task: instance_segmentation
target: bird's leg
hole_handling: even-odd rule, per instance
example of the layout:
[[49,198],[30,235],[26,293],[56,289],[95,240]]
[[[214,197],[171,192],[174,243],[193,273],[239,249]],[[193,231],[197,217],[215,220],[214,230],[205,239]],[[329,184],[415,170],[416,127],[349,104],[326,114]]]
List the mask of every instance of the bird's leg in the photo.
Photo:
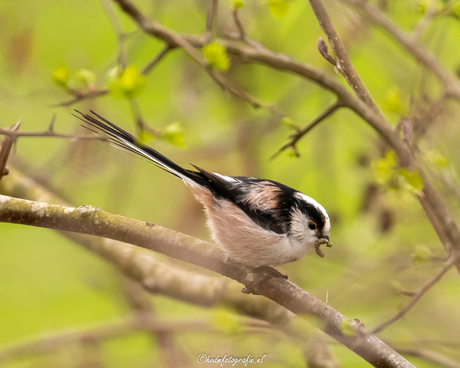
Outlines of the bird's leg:
[[271,267],[267,266],[262,266],[254,269],[255,273],[249,273],[247,278],[248,282],[245,283],[246,287],[242,289],[242,293],[249,294],[259,295],[256,289],[261,284],[272,278],[277,277],[288,279],[288,276],[281,273],[277,270]]

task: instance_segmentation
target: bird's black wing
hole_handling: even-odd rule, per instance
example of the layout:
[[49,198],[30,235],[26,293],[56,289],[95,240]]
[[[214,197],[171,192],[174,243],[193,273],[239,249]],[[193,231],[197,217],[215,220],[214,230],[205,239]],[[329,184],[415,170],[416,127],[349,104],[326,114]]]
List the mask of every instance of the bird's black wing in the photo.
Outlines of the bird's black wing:
[[271,182],[267,180],[244,177],[228,177],[210,172],[193,165],[198,171],[201,174],[218,190],[215,194],[219,198],[224,198],[230,200],[242,210],[256,224],[264,229],[272,231],[278,234],[282,234],[286,231],[279,215],[279,208],[277,207],[271,210],[263,209],[253,205],[249,202],[245,200],[246,195],[253,189],[255,185],[259,185],[265,182]]

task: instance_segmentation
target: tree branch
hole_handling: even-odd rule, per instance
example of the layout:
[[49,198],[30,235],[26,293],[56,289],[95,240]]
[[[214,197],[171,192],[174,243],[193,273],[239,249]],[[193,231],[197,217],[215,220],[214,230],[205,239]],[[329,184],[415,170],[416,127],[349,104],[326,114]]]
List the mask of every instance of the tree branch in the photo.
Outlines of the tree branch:
[[[314,11],[322,28],[326,34],[337,57],[337,64],[340,65],[340,69],[349,84],[361,99],[370,109],[359,107],[359,114],[354,107],[357,104],[350,105],[343,98],[340,100],[355,111],[376,130],[396,153],[398,157],[400,165],[407,168],[412,171],[416,169],[424,183],[423,192],[423,196],[419,196],[419,201],[426,200],[422,205],[427,213],[428,217],[434,215],[444,227],[442,229],[445,236],[439,236],[447,253],[451,255],[452,248],[460,252],[460,231],[454,220],[453,216],[430,182],[428,178],[419,165],[407,144],[399,138],[398,134],[393,130],[377,106],[370,94],[357,76],[353,66],[347,55],[345,47],[338,36],[322,3],[321,0],[309,0]],[[367,2],[360,0],[342,0],[351,3],[358,3],[365,8],[373,9],[368,6]],[[460,273],[460,261],[456,266]],[[436,59],[436,65],[440,65]],[[413,44],[412,40],[409,41]]]
[[[361,100],[356,98],[340,83],[328,74],[321,70],[300,62],[284,54],[276,53],[266,49],[261,46],[256,47],[234,40],[218,39],[226,48],[228,53],[240,57],[246,61],[261,63],[271,68],[285,72],[290,72],[307,79],[334,93],[343,104],[351,109],[371,126],[392,149],[396,152],[401,166],[406,167],[410,170],[417,170],[424,181],[423,193],[426,205],[424,210],[431,212],[433,216],[437,218],[443,229],[444,236],[440,238],[448,254],[451,247],[460,250],[460,232],[451,213],[431,184],[429,180],[416,161],[407,145],[400,139],[398,135],[389,125],[385,118]],[[165,42],[171,47],[181,47],[181,40],[187,40],[186,47],[204,47],[207,38],[202,35],[195,35],[179,34],[147,18],[128,0],[114,0],[139,26],[143,31]],[[336,39],[333,43],[337,49],[342,50],[340,39]],[[360,0],[343,0],[352,3],[361,4]],[[323,16],[323,24],[328,24]],[[460,264],[456,266],[460,273]],[[348,59],[347,55],[342,55],[343,58]],[[325,26],[325,31],[331,28]],[[364,96],[366,92],[359,91]],[[312,3],[317,4],[317,0]],[[322,10],[318,13],[323,14]]]
[[141,74],[146,75],[166,56],[172,49],[169,45],[165,45],[161,51],[148,63],[144,67],[141,71]]
[[443,366],[447,368],[460,368],[460,363],[449,358],[443,355],[436,352],[425,350],[410,349],[406,349],[402,348],[396,350],[402,354],[403,354],[421,358],[425,360],[433,363],[437,366]]
[[[410,363],[376,337],[362,333],[360,325],[350,320],[307,292],[283,278],[270,278],[262,282],[258,282],[266,273],[243,266],[227,258],[223,251],[213,245],[159,226],[152,226],[147,223],[103,212],[98,207],[86,206],[72,208],[24,200],[0,195],[0,221],[48,228],[63,231],[69,231],[104,237],[137,245],[216,272],[242,283],[247,287],[283,306],[299,316],[308,315],[315,316],[325,332],[376,367],[414,367]],[[341,328],[343,321],[348,321],[356,330],[356,334],[352,336],[343,333]]]
[[449,259],[437,273],[421,288],[415,293],[409,303],[399,312],[394,316],[387,321],[372,329],[369,333],[374,334],[381,331],[401,318],[418,302],[423,295],[441,279],[458,260],[460,257],[459,253],[450,257]]
[[[144,289],[156,294],[160,294],[186,302],[206,307],[210,307],[220,304],[227,305],[248,315],[273,323],[284,323],[292,318],[292,314],[285,309],[265,298],[255,300],[241,292],[241,285],[236,282],[229,280],[196,273],[160,260],[153,253],[134,246],[108,239],[99,238],[71,232],[61,232],[60,234],[90,251],[102,257],[111,263],[119,270],[142,285]],[[7,194],[11,196],[29,199],[42,202],[49,202],[65,206],[70,206],[65,201],[15,170],[11,169],[7,180],[3,180],[0,185],[0,193]]]
[[248,42],[245,29],[244,29],[243,25],[240,20],[238,14],[238,9],[233,7],[232,12],[233,19],[238,30],[239,35],[238,37],[241,41]]
[[334,113],[339,108],[343,107],[343,105],[340,101],[336,101],[328,107],[321,113],[309,124],[307,126],[300,130],[295,134],[291,135],[290,140],[281,147],[275,154],[270,157],[274,158],[286,149],[290,147],[295,148],[296,143],[304,136],[308,133],[321,122]]
[[439,61],[435,54],[418,43],[416,38],[406,33],[398,27],[387,17],[376,8],[370,5],[368,1],[360,0],[340,0],[343,2],[356,8],[368,19],[380,27],[389,34],[403,46],[405,51],[409,52],[415,59],[434,74],[442,83],[445,89],[447,96],[460,100],[460,83],[453,73],[446,69]]
[[418,42],[422,34],[433,18],[436,15],[437,11],[436,6],[437,8],[437,4],[436,0],[428,0],[427,9],[426,7],[425,13],[420,21],[417,25],[412,33],[412,37],[414,41],[414,42]]
[[[21,125],[22,117],[14,124],[8,129],[5,130],[10,133],[10,134],[6,135],[5,136],[0,146],[0,179],[9,172],[6,166],[9,156],[11,150],[16,139],[15,137],[10,135],[12,133],[16,133],[19,129],[20,125]],[[0,132],[1,135],[1,129]]]
[[[217,85],[234,96],[243,100],[250,104],[254,109],[263,108],[274,114],[278,115],[281,117],[285,115],[271,104],[268,104],[256,98],[246,91],[231,82],[222,74],[210,68],[203,55],[196,50],[194,45],[187,38],[176,32],[160,25],[148,19],[128,0],[114,0],[120,7],[126,13],[146,32],[165,41],[171,47],[180,47],[208,74]],[[202,47],[207,40],[207,36],[202,36]]]
[[19,137],[46,137],[63,138],[75,140],[96,140],[107,141],[107,138],[103,136],[81,135],[55,133],[57,132],[47,130],[34,132],[29,132],[11,131],[7,129],[0,128],[0,135],[3,135],[16,138]]
[[52,334],[39,335],[26,342],[20,342],[4,348],[0,351],[0,364],[10,360],[37,354],[59,350],[69,345],[90,340],[91,341],[102,341],[128,335],[139,330],[148,332],[153,331],[157,333],[191,331],[208,331],[212,329],[210,325],[203,321],[192,321],[160,322],[152,320],[143,315],[137,314],[112,321],[77,329],[61,331],[56,331]]
[[109,89],[105,88],[105,89],[96,90],[87,92],[82,92],[78,90],[69,90],[70,93],[74,95],[74,98],[70,100],[62,102],[58,104],[54,105],[51,106],[54,107],[67,107],[72,105],[80,101],[105,95],[109,92]]
[[101,0],[103,6],[109,20],[114,30],[117,37],[118,45],[117,44],[118,51],[117,64],[121,65],[124,68],[126,68],[128,64],[127,58],[125,52],[125,45],[126,33],[124,32],[120,23],[109,0]]
[[210,37],[211,39],[215,20],[216,21],[218,9],[218,0],[208,0],[208,6],[206,22],[206,34],[209,39]]
[[349,58],[347,51],[340,39],[321,1],[322,0],[309,0],[311,6],[318,20],[320,26],[328,38],[331,47],[336,57],[336,67],[344,77],[357,96],[369,106],[378,114],[380,118],[384,118],[382,113],[367,89],[362,82]]

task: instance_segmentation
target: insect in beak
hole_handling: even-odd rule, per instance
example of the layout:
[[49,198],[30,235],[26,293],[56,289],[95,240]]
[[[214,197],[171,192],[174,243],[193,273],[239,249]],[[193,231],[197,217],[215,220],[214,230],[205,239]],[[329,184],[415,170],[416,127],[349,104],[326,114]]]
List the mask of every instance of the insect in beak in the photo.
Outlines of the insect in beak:
[[320,236],[319,239],[326,239],[329,243],[330,241],[329,236]]

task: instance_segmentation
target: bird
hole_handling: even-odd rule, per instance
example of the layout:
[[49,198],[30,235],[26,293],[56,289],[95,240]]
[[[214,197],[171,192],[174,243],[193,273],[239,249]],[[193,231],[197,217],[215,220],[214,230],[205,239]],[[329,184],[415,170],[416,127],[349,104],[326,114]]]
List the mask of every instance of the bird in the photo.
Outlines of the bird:
[[81,125],[97,134],[104,133],[113,146],[146,159],[160,168],[183,181],[198,202],[203,205],[212,239],[225,252],[228,257],[244,265],[255,268],[272,266],[274,267],[296,261],[315,248],[318,255],[323,256],[319,248],[320,244],[332,245],[329,239],[331,224],[329,216],[324,207],[311,197],[286,185],[272,180],[241,176],[229,176],[205,170],[195,165],[191,164],[195,170],[185,169],[154,149],[142,143],[132,135],[90,109],[91,115],[75,110],[79,115],[72,114],[85,123]]

